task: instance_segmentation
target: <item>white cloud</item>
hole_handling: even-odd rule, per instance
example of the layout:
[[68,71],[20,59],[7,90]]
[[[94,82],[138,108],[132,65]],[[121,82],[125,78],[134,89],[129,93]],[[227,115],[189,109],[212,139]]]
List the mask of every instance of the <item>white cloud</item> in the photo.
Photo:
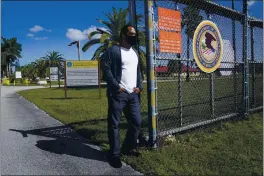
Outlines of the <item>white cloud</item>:
[[45,29],[44,27],[37,25],[36,25],[28,30],[32,31],[30,32],[36,32],[34,33],[38,32],[43,31],[51,32],[51,30],[49,29]]
[[251,6],[255,4],[255,0],[249,0],[248,2],[248,6]]
[[28,33],[27,36],[30,37],[34,37],[34,34]]
[[49,38],[47,37],[36,37],[33,39],[38,40],[47,40]]
[[[79,41],[84,40],[88,40],[88,36],[91,32],[96,31],[97,26],[96,28],[96,26],[91,26],[90,28],[83,30],[85,31],[79,31],[81,30],[71,28],[67,30],[66,36],[71,40],[81,40]],[[98,38],[100,38],[101,34],[97,34],[93,36],[93,39]],[[99,28],[105,30],[107,29],[104,28]]]
[[70,28],[69,30],[68,28],[66,35],[69,39],[74,40],[83,40],[87,39],[87,34],[85,34],[79,30],[77,29]]
[[43,31],[45,29],[43,27],[36,25],[34,27],[29,29],[31,32],[36,32]]

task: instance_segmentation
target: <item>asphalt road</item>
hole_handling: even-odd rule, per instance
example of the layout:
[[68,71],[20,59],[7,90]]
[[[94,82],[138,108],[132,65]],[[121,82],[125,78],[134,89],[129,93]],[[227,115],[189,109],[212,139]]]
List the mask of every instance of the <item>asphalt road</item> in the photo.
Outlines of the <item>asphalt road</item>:
[[82,138],[75,133],[68,127],[51,117],[43,111],[39,109],[33,104],[29,102],[15,93],[16,91],[35,88],[42,88],[41,86],[37,87],[6,87],[2,86],[1,89],[1,168],[1,175],[139,175],[140,173],[135,171],[125,163],[121,169],[112,168],[107,162],[105,158],[105,154],[96,146],[92,145],[86,140]]

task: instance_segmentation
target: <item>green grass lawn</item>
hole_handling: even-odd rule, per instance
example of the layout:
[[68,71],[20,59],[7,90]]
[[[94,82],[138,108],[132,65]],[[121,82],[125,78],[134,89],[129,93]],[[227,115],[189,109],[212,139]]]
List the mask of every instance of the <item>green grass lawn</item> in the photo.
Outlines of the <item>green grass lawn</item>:
[[[24,83],[15,83],[16,84],[14,85],[14,83],[11,83],[9,84],[11,85],[7,85],[5,86],[41,86],[36,83],[29,83],[28,85]],[[51,84],[52,85],[58,85],[60,84],[56,81],[52,81]],[[47,87],[51,86],[50,85],[49,81],[46,85],[42,85],[46,87]],[[64,85],[64,82],[61,81],[61,85]]]
[[[147,175],[234,175],[258,175],[262,174],[262,118],[263,114],[257,114],[251,117],[249,121],[241,121],[233,123],[225,123],[222,129],[215,129],[207,131],[200,131],[176,136],[177,142],[161,148],[156,151],[149,151],[145,149],[141,149],[143,154],[141,158],[125,157],[122,159],[132,166],[137,170]],[[98,89],[68,89],[67,93],[68,99],[64,98],[64,88],[46,88],[48,89],[29,90],[18,93],[63,123],[71,125],[74,130],[94,143],[99,145],[104,149],[108,149],[106,114],[107,116],[107,107],[106,90],[102,88],[102,97],[100,100]],[[206,109],[208,106],[209,80],[198,81],[182,82],[183,106],[183,114],[186,121],[191,119],[193,123],[198,119],[207,119],[210,112]],[[178,97],[177,92],[177,81],[169,82],[159,83],[158,91],[159,109],[160,113],[158,117],[158,130],[166,129],[177,126],[177,101]],[[216,104],[218,110],[218,114],[228,113],[234,111],[233,83],[233,79],[224,80],[220,79],[215,81],[215,90]],[[146,84],[145,89],[142,94],[141,99],[142,103],[143,129],[147,130],[146,125],[147,107]],[[122,141],[124,139],[127,126],[125,118],[122,118],[120,126],[120,135]],[[257,102],[261,104],[263,88],[257,86]],[[241,85],[238,89],[238,93],[241,92]],[[167,108],[173,108],[169,110],[161,111]],[[204,104],[200,103],[207,102]]]
[[[83,121],[88,121],[96,119],[105,119],[107,115],[107,105],[106,92],[105,88],[102,88],[102,98],[99,99],[98,89],[68,89],[67,94],[68,99],[64,99],[64,89],[52,88],[47,89],[24,91],[19,93],[32,102],[33,102],[42,109],[43,109],[53,116],[65,123],[69,123]],[[182,81],[182,95],[183,117],[182,121],[183,125],[188,125],[188,124],[210,119],[211,118],[210,105],[210,97],[209,80],[197,80],[188,82]],[[177,127],[180,125],[178,102],[178,83],[176,80],[172,82],[158,82],[158,91],[157,95],[158,101],[158,114],[157,119],[158,127],[158,131],[162,131]],[[231,113],[235,113],[234,92],[234,83],[232,78],[228,78],[224,79],[215,79],[214,83],[215,87],[215,112],[216,116],[222,116]],[[144,84],[144,90],[141,96],[141,108],[143,123],[143,130],[146,131],[147,123],[147,99],[146,90],[147,92],[146,84]],[[261,79],[256,85],[256,105],[258,106],[262,105],[263,87],[261,83]],[[242,79],[238,79],[237,95],[238,107],[240,107],[243,102],[242,87],[241,85]],[[97,131],[96,135],[100,135]]]
[[193,132],[188,134],[177,135],[174,143],[164,146],[156,151],[150,151],[142,148],[142,154],[141,158],[127,157],[124,158],[125,162],[127,163],[137,170],[144,173],[146,175],[263,175],[263,114],[259,113],[251,116],[249,121],[226,122],[221,129],[202,130]]
[[[59,82],[57,81],[51,81],[51,85],[59,85]],[[64,85],[64,81],[60,81],[60,85]],[[46,82],[48,83],[44,86],[48,86],[46,87],[50,86],[50,82]]]

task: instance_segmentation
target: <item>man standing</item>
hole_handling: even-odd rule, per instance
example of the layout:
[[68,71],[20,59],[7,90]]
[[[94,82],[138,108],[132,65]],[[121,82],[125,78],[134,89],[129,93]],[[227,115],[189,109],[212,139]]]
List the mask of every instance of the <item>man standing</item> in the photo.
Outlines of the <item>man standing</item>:
[[122,154],[125,155],[139,156],[141,154],[134,150],[137,148],[137,139],[139,134],[141,122],[140,103],[139,98],[139,94],[142,90],[142,82],[141,75],[139,67],[139,58],[137,52],[131,47],[136,44],[136,32],[133,26],[127,25],[122,28],[120,35],[120,46],[114,46],[108,49],[107,50],[104,55],[104,75],[107,82],[108,110],[108,136],[110,148],[108,157],[110,165],[116,168],[123,167],[120,158],[120,146],[119,131],[118,127],[122,113],[123,111],[128,121],[128,127],[126,135],[126,138],[122,147]]

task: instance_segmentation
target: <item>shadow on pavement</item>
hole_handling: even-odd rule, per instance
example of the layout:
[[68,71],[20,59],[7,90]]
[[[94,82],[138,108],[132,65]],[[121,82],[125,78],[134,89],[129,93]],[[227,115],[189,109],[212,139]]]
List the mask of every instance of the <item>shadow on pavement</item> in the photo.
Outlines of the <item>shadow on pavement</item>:
[[37,147],[43,150],[58,154],[64,154],[72,156],[90,159],[95,160],[108,162],[107,161],[105,157],[105,153],[101,151],[94,149],[86,144],[82,143],[81,141],[73,140],[63,138],[59,138],[55,140],[43,140],[37,141],[36,147]]
[[28,134],[33,135],[43,136],[47,137],[58,138],[64,138],[68,139],[81,140],[88,143],[88,140],[85,139],[81,137],[72,130],[70,125],[61,125],[63,126],[59,126],[53,127],[45,128],[30,130],[22,130],[10,129],[10,131],[20,132],[21,133],[23,137],[28,137]]
[[[28,135],[34,135],[54,138],[56,139],[51,140],[41,140],[37,141],[36,147],[37,147],[43,150],[58,154],[64,154],[79,157],[102,161],[107,161],[105,157],[106,153],[102,151],[95,149],[87,144],[91,144],[88,140],[82,137],[72,130],[70,126],[73,125],[73,124],[70,125],[65,125],[47,128],[38,129],[30,130],[23,130],[9,129],[9,131],[13,131],[21,133],[23,137],[28,137]],[[76,124],[81,124],[85,122],[76,122],[78,123],[73,123]]]
[[[8,130],[13,131],[21,133],[23,137],[28,137],[28,135],[34,135],[47,137],[56,138],[62,138],[74,140],[79,140],[83,142],[84,143],[90,144],[92,143],[88,140],[96,133],[98,133],[99,129],[85,129],[87,130],[81,129],[76,129],[76,132],[72,129],[78,127],[76,126],[90,125],[96,125],[100,123],[105,123],[106,125],[106,119],[94,119],[92,120],[75,122],[64,125],[52,127],[44,128],[29,130],[24,130],[10,129]],[[107,134],[106,128],[103,132],[102,130],[101,133],[103,133]]]
[[[83,128],[78,129],[74,132],[72,128],[74,128],[77,126],[87,125],[91,125],[96,126],[102,123],[107,124],[106,118],[104,119],[95,119],[86,121],[82,121],[70,123],[66,125],[44,128],[29,130],[22,130],[10,129],[8,130],[21,133],[23,137],[28,137],[28,135],[34,135],[48,137],[56,139],[54,140],[41,140],[37,142],[36,146],[41,149],[44,150],[59,154],[65,154],[79,157],[88,158],[96,160],[105,161],[104,156],[106,156],[106,152],[101,151],[93,148],[86,144],[95,145],[100,145],[108,142],[107,137],[107,126],[105,129]],[[139,146],[147,146],[145,139],[140,132],[139,139]],[[125,130],[128,128],[127,123],[122,122],[119,126],[119,129]],[[88,141],[96,135],[106,136],[97,140],[92,142]]]

